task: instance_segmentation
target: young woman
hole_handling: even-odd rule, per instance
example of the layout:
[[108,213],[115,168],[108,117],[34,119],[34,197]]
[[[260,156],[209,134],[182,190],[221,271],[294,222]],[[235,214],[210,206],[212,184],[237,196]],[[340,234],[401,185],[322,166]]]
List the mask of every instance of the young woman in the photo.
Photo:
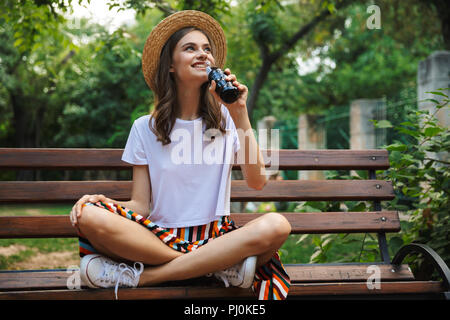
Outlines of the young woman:
[[[209,85],[205,67],[207,63],[223,68],[226,55],[226,43],[224,33],[218,22],[208,15],[199,11],[186,10],[174,14],[161,21],[152,31],[145,44],[142,59],[144,77],[155,96],[155,109],[151,114],[141,117],[134,122],[122,157],[123,161],[133,164],[133,187],[130,201],[117,201],[101,195],[84,195],[74,206],[70,214],[72,223],[80,235],[81,278],[90,287],[114,287],[124,287],[149,286],[168,281],[188,279],[213,274],[225,283],[246,288],[252,286],[259,299],[285,299],[290,285],[290,280],[276,253],[290,233],[290,224],[283,216],[276,213],[268,213],[238,228],[229,218],[231,168],[235,156],[240,153],[247,159],[257,159],[252,163],[243,161],[240,166],[248,186],[259,191],[266,183],[263,158],[251,128],[246,106],[248,88],[239,82],[228,68],[223,71],[240,93],[238,100],[230,104],[224,103],[215,91],[216,83]],[[239,129],[247,133],[248,141],[238,133]]]

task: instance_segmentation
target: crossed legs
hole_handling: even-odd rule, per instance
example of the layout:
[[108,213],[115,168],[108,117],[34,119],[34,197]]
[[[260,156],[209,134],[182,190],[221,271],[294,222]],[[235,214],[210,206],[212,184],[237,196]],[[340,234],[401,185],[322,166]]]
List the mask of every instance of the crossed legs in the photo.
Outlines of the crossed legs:
[[143,226],[138,223],[114,214],[105,209],[94,206],[85,206],[79,221],[79,228],[86,237],[99,252],[117,261],[125,260],[142,262],[147,265],[140,277],[139,286],[152,285],[167,281],[181,280],[198,277],[230,267],[250,256],[258,256],[257,267],[266,263],[281,246],[289,235],[291,228],[289,223],[283,216],[276,213],[269,213],[251,221],[242,227],[218,237],[197,249],[187,253],[178,252],[165,244],[155,235]]

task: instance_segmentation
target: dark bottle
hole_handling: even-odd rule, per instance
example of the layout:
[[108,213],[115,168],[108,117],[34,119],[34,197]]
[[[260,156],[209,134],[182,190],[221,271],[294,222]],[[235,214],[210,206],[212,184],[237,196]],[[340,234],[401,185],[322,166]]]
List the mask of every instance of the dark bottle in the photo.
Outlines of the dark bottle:
[[216,88],[215,90],[223,101],[226,103],[233,103],[238,99],[239,95],[239,89],[232,85],[232,82],[225,80],[226,76],[220,68],[215,67],[211,67],[207,64],[206,71],[208,76],[209,84],[211,84],[211,81],[214,80],[216,84]]

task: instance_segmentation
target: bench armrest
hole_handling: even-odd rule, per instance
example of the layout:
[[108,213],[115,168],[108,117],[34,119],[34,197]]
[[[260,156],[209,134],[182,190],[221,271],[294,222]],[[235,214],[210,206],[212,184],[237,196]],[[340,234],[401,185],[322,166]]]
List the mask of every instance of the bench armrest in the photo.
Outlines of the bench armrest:
[[432,248],[428,246],[423,244],[412,243],[401,247],[395,256],[392,261],[392,264],[396,266],[400,266],[407,255],[411,253],[420,253],[424,255],[424,257],[430,261],[439,273],[441,277],[444,281],[444,285],[446,290],[445,295],[446,299],[450,299],[450,270],[444,261]]

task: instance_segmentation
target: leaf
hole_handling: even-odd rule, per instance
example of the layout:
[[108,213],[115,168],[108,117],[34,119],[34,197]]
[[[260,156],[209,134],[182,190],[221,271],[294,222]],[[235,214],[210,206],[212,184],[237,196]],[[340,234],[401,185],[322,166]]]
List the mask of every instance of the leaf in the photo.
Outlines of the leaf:
[[317,247],[321,247],[321,241],[319,237],[318,236],[314,236],[313,239],[313,244]]
[[366,204],[367,203],[361,202],[355,206],[350,210],[353,212],[357,212],[366,210]]
[[332,14],[336,11],[336,9],[333,3],[329,3],[327,6],[328,11]]
[[405,144],[395,143],[393,144],[392,144],[386,147],[387,150],[390,151],[405,151],[407,150],[407,146]]
[[448,96],[442,93],[443,92],[433,91],[429,91],[431,92],[426,92],[424,93],[429,93],[442,96],[446,97]]
[[440,104],[440,102],[434,99],[424,99],[417,101],[420,102],[424,102],[428,101],[432,102],[436,104]]
[[435,136],[441,132],[442,132],[442,129],[438,127],[427,127],[424,132],[425,136],[430,137],[431,137]]
[[419,137],[420,135],[421,134],[417,132],[412,130],[407,129],[402,127],[398,127],[397,129],[396,127],[396,130],[402,133],[404,133],[411,136],[415,137]]
[[304,205],[302,208],[302,211],[305,212],[322,212],[321,210],[308,205]]
[[400,123],[400,125],[407,126],[415,126],[417,125],[412,123],[412,122],[407,121],[405,122]]
[[23,42],[24,38],[17,38],[19,39],[15,40],[14,45],[15,47],[19,47]]
[[327,239],[322,243],[322,247],[324,251],[329,250],[330,246],[334,243],[332,241],[335,239],[329,238]]
[[320,256],[322,253],[322,251],[320,250],[315,251],[311,256],[310,259],[310,263],[315,263],[320,262]]
[[304,241],[309,235],[310,234],[305,234],[301,236],[296,242],[296,244],[298,244]]
[[386,120],[382,120],[378,121],[378,122],[376,126],[378,128],[392,128],[393,126],[390,121]]
[[394,252],[398,252],[397,251],[403,244],[404,243],[402,238],[397,236],[393,237],[389,240],[389,247],[391,247]]

